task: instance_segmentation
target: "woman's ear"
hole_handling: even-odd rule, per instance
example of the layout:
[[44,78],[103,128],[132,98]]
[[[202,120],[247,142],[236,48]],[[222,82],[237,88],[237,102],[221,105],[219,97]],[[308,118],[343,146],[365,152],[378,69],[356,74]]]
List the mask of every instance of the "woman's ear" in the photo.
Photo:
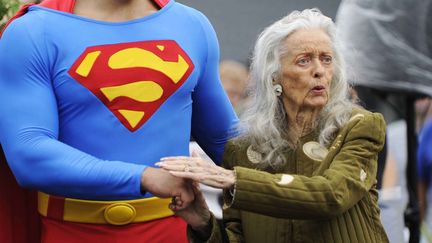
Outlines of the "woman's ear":
[[272,85],[275,85],[280,84],[280,77],[277,73],[273,73],[271,76],[272,80]]

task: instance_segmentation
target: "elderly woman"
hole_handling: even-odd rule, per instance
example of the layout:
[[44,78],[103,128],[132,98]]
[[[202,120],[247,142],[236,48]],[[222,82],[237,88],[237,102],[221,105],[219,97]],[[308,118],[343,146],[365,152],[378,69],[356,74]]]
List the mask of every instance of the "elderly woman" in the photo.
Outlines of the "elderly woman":
[[189,223],[189,236],[192,241],[220,242],[225,235],[231,242],[369,242],[389,242],[380,221],[376,189],[377,155],[383,146],[385,134],[385,125],[382,115],[366,111],[351,102],[348,97],[348,85],[345,79],[343,63],[336,38],[334,22],[316,9],[309,9],[301,12],[296,11],[269,26],[260,36],[256,44],[251,72],[253,99],[242,119],[244,125],[239,128],[240,135],[226,145],[224,157],[224,168],[210,164],[196,157],[177,157],[163,158],[158,164],[176,176],[190,179],[225,190],[224,226],[219,225],[207,209],[197,188],[195,203],[185,210],[177,210],[178,201],[170,206]]

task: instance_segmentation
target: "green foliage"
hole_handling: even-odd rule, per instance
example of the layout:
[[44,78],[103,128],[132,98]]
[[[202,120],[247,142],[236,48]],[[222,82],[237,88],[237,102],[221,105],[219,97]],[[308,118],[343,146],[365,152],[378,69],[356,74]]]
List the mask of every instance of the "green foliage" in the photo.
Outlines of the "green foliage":
[[18,0],[0,0],[0,26],[2,26],[6,23],[8,19],[14,15],[22,4],[23,3]]

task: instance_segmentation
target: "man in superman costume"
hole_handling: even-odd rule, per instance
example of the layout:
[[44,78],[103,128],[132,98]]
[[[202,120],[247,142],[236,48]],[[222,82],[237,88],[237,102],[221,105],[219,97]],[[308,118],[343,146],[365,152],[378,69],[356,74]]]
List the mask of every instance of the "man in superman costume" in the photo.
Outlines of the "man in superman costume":
[[215,33],[207,19],[200,12],[170,0],[121,0],[67,0],[46,0],[40,5],[29,6],[7,26],[0,40],[0,139],[9,166],[20,185],[38,191],[38,210],[42,217],[42,242],[186,242],[185,222],[174,216],[168,206],[173,196],[180,198],[184,207],[194,199],[188,182],[174,178],[167,172],[152,166],[164,156],[188,155],[189,138],[191,134],[215,162],[220,162],[224,146],[237,119],[220,84],[217,69],[219,60],[218,45]]

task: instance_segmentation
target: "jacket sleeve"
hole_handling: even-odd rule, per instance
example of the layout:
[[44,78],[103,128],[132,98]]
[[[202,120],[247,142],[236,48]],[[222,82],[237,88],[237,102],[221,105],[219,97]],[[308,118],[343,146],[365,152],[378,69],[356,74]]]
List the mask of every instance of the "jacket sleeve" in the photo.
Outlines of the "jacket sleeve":
[[189,242],[193,243],[204,242],[212,243],[229,242],[244,242],[239,210],[229,208],[224,210],[223,219],[223,224],[220,224],[214,215],[212,215],[211,222],[211,232],[208,237],[204,237],[200,235],[189,226],[188,227],[188,234]]
[[377,162],[378,152],[382,149],[385,139],[385,123],[381,114],[366,113],[355,117],[343,128],[333,143],[326,158],[322,162],[321,169],[318,173],[311,177],[299,175],[274,174],[241,167],[234,167],[237,177],[234,198],[231,198],[231,207],[279,218],[308,219],[327,218],[339,215],[351,208],[364,197],[376,182]]

